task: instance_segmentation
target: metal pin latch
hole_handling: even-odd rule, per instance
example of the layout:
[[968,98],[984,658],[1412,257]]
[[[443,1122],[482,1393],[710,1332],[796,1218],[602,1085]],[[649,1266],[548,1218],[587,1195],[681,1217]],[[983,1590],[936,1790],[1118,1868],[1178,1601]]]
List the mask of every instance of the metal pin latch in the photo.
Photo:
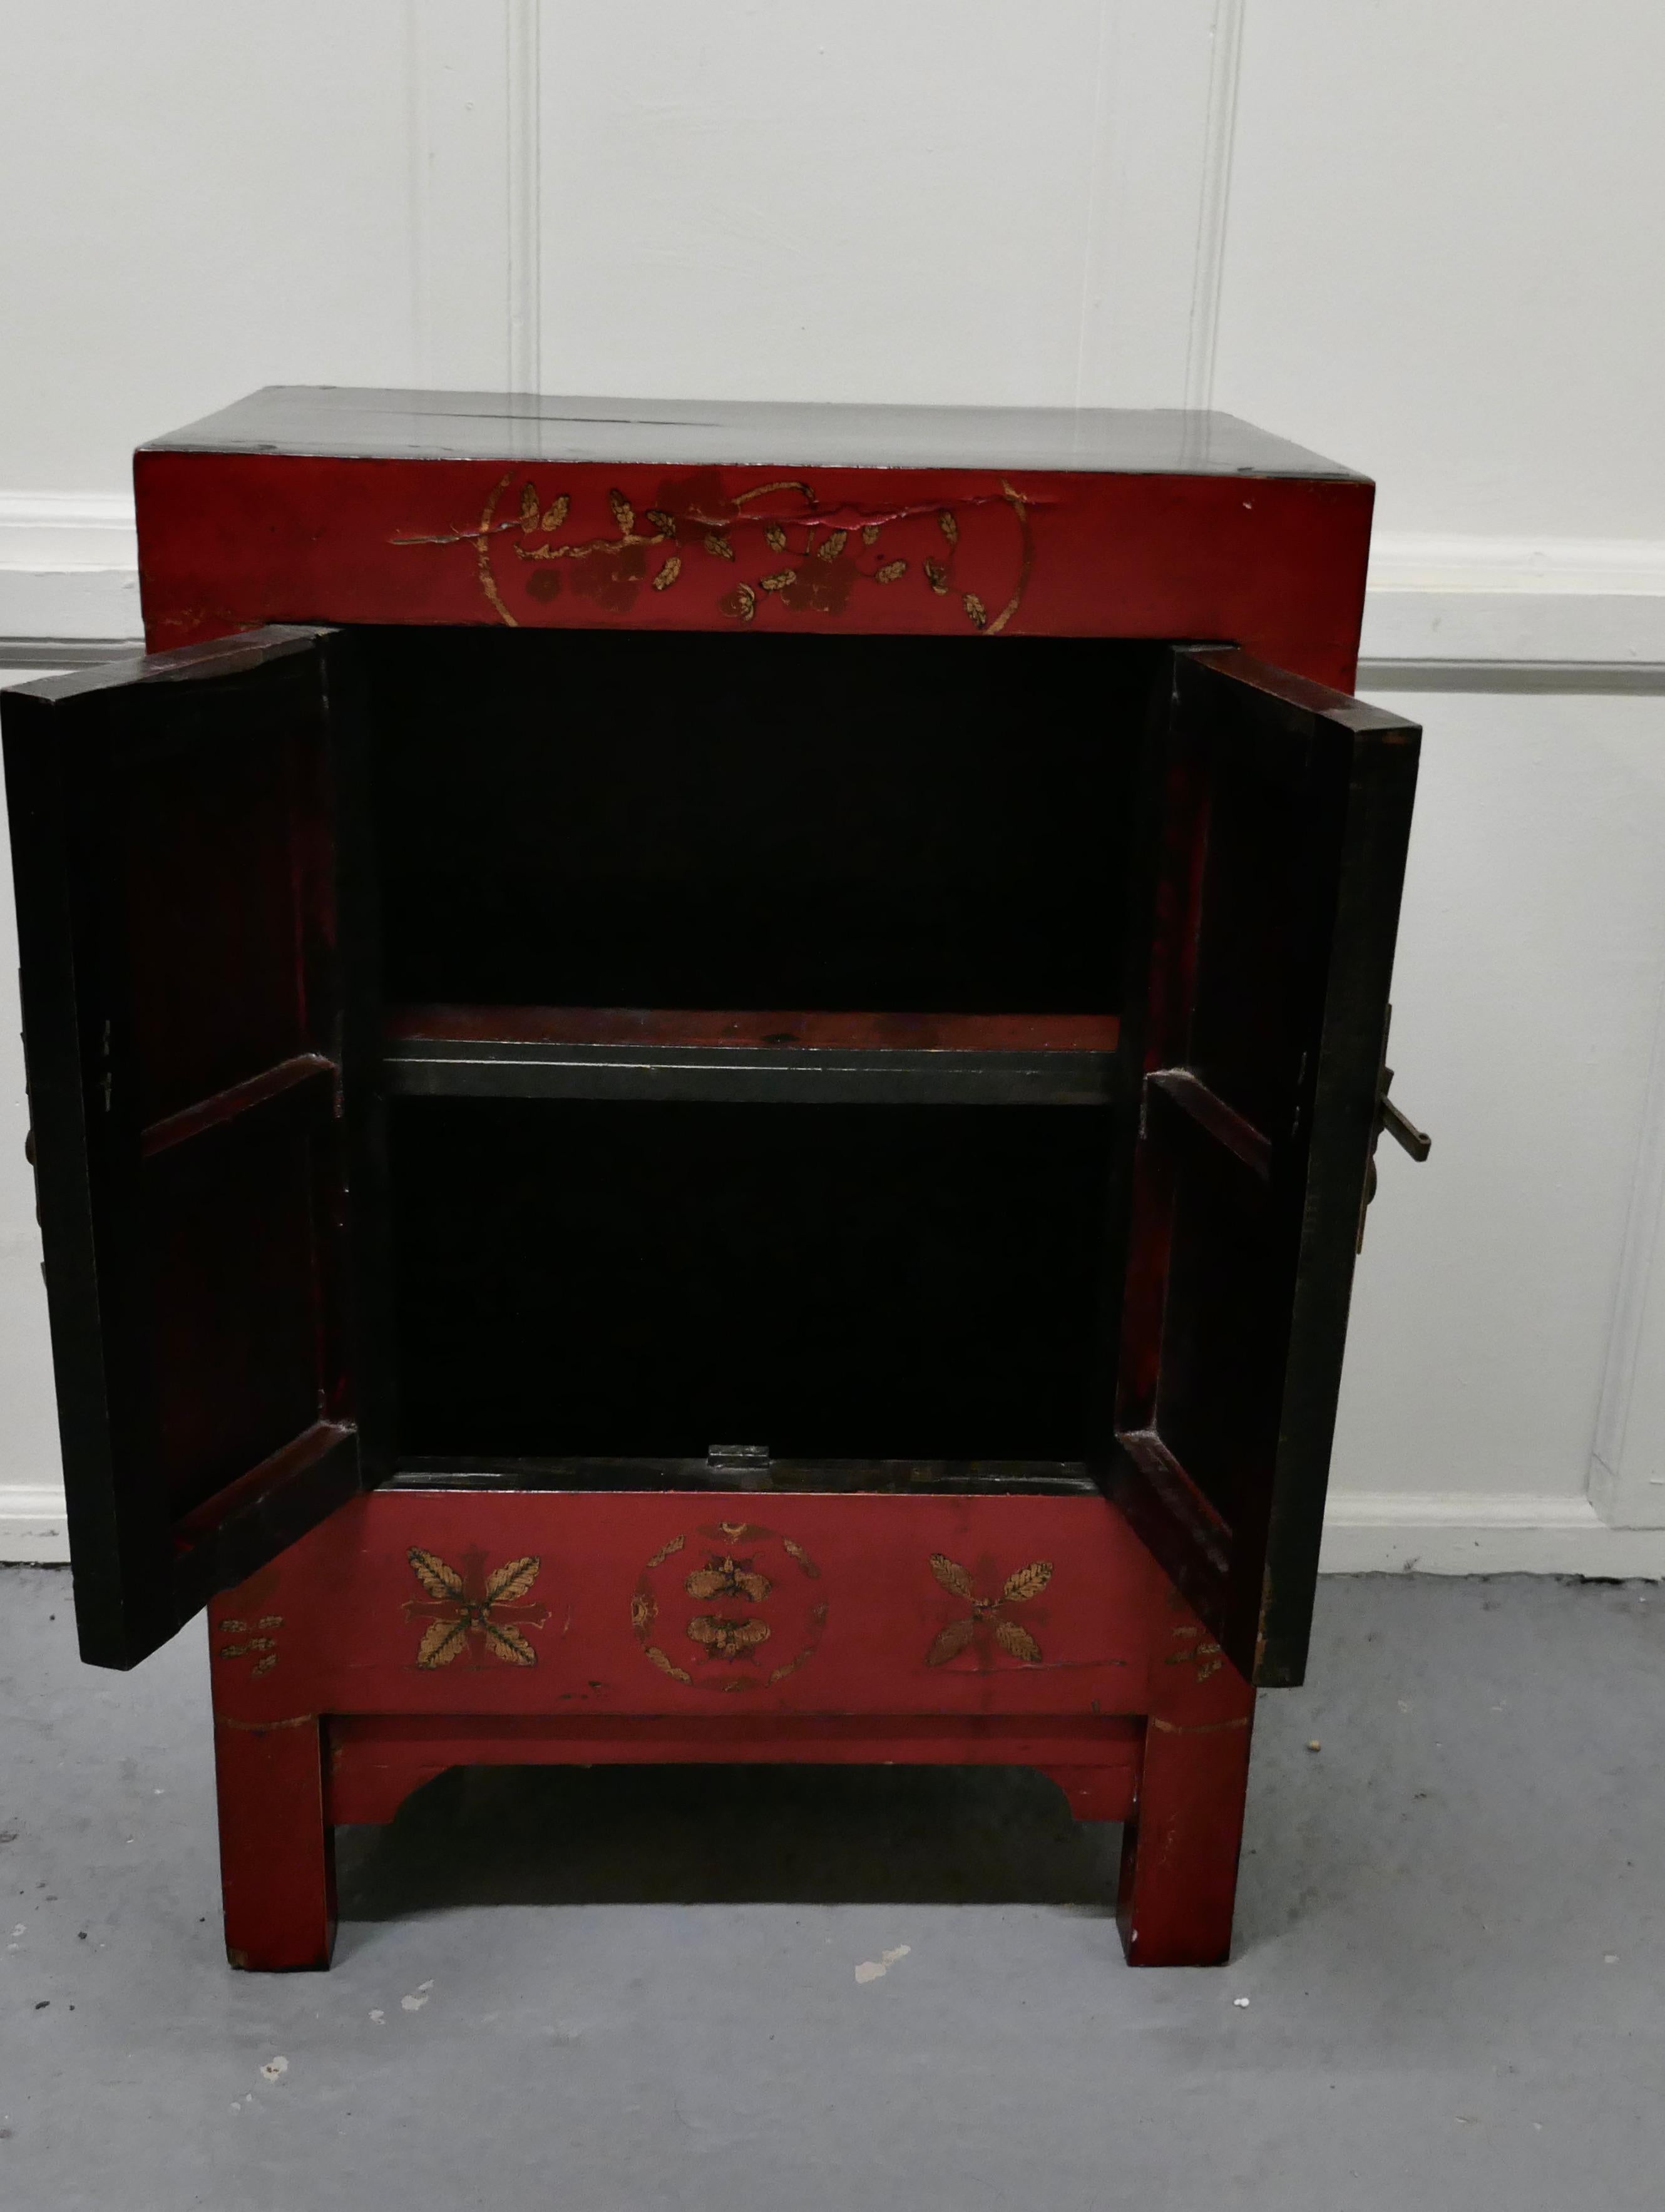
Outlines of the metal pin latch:
[[1364,1192],[1359,1212],[1355,1251],[1362,1251],[1367,1210],[1377,1188],[1376,1148],[1382,1131],[1388,1132],[1415,1163],[1421,1164],[1429,1158],[1432,1139],[1407,1118],[1389,1096],[1394,1073],[1386,1061],[1387,1032],[1393,1009],[1389,1008],[1383,1034],[1383,1055],[1379,1072],[1375,1113]]

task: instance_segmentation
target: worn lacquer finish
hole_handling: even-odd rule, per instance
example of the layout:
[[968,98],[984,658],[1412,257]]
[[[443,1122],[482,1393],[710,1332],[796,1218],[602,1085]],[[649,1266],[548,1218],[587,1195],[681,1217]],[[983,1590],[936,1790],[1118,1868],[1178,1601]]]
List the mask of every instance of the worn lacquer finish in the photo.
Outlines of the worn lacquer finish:
[[[947,1497],[559,1492],[388,1490],[359,1499],[210,1609],[213,1686],[224,1790],[242,1794],[222,1835],[236,1964],[315,1964],[329,1906],[328,1824],[390,1818],[407,1792],[452,1765],[732,1759],[1031,1764],[1056,1777],[1079,1817],[1128,1819],[1138,1808],[1153,1728],[1164,1731],[1148,1833],[1165,1839],[1139,1876],[1129,1954],[1151,1963],[1222,1940],[1217,1909],[1199,1934],[1164,1865],[1173,1850],[1164,1779],[1175,1743],[1217,1796],[1233,1869],[1251,1692],[1114,1509],[1097,1497]],[[269,1831],[244,1801],[281,1792],[284,1809]]]
[[1368,482],[1221,417],[1167,417],[1162,434],[1140,434],[1147,418],[946,410],[892,446],[906,460],[850,465],[854,424],[817,427],[815,410],[729,410],[711,462],[683,422],[604,414],[575,439],[527,441],[513,433],[530,417],[462,410],[471,438],[438,441],[425,457],[396,436],[362,435],[363,410],[321,404],[301,410],[311,428],[293,451],[271,450],[295,408],[240,422],[237,410],[139,453],[136,464],[145,627],[152,647],[179,644],[275,620],[682,629],[846,629],[889,634],[1229,638],[1308,677],[1346,686],[1354,674],[1372,497]]
[[[145,627],[153,650],[222,639],[275,622],[363,626],[348,653],[400,742],[397,806],[350,796],[341,824],[394,823],[405,848],[338,865],[348,1013],[374,1079],[343,1087],[353,1170],[337,1210],[373,1263],[351,1291],[355,1374],[297,1443],[179,1511],[168,1605],[114,1655],[130,1658],[231,1574],[258,1570],[209,1601],[228,1952],[244,1967],[321,1966],[333,1939],[332,1828],[392,1818],[409,1792],[453,1765],[726,1760],[1020,1764],[1048,1772],[1079,1818],[1124,1820],[1121,1929],[1135,1963],[1210,1963],[1228,1952],[1257,1661],[1298,1672],[1370,1101],[1372,1002],[1384,993],[1399,857],[1364,787],[1326,816],[1345,889],[1294,949],[1322,969],[1334,933],[1345,988],[1309,991],[1297,1120],[1258,1089],[1261,1048],[1215,1020],[1186,899],[1229,846],[1235,761],[1311,758],[1379,737],[1277,676],[1276,745],[1239,697],[1198,724],[1224,676],[1165,647],[1224,641],[1307,682],[1347,689],[1355,672],[1373,491],[1364,478],[1223,416],[1152,412],[856,408],[290,389],[266,392],[140,451],[136,477]],[[874,725],[888,793],[916,791],[933,835],[1018,728],[1043,808],[988,804],[957,832],[962,872],[1005,886],[999,944],[949,959],[922,933],[934,994],[831,958],[754,848],[706,829],[705,908],[763,874],[769,927],[693,928],[694,905],[646,898],[637,854],[685,849],[646,804],[611,848],[583,794],[644,727],[665,738],[635,787],[688,817],[674,774],[692,756],[706,775],[735,720],[756,738],[724,800],[831,821],[817,884],[862,840],[826,802],[863,773],[842,733]],[[897,1127],[950,1108],[896,1215],[904,1234],[928,1166],[980,1242],[873,1334],[878,1276],[866,1280],[821,1390],[741,1269],[720,1273],[752,1188],[714,1116],[770,1103],[826,1109],[768,1118],[792,1187],[859,1154],[847,1117],[881,1106]],[[614,1249],[677,1249],[693,1222],[709,1311],[750,1316],[752,1361],[848,1417],[874,1346],[905,1340],[932,1461],[813,1456],[920,1449],[888,1417],[841,1446],[748,1425],[729,1456],[669,1418],[714,1366],[688,1309],[583,1427],[581,1374],[518,1402],[493,1363],[538,1297],[568,1323],[533,1334],[568,1346],[604,1299]],[[1016,1285],[990,1334],[1023,1407],[1066,1396],[1025,1334],[1073,1346],[1097,1310],[1085,1263],[1064,1243],[1025,1273],[1012,1223],[1090,1216],[1105,1251],[1098,1425],[1015,1441],[950,1431],[980,1382],[963,1360],[950,1401],[919,1382],[961,1283]],[[586,1215],[522,1237],[548,1193],[527,1168],[558,1116],[568,1162],[611,1158],[591,1116],[659,1113],[659,1099],[714,1173],[660,1176],[626,1237],[605,1223],[568,1313],[522,1247],[572,1255]],[[308,1034],[154,1103],[133,1142],[158,1177],[238,1120],[316,1111],[338,1060]],[[576,821],[567,872],[614,872],[552,919],[538,893],[561,868],[428,802],[449,785],[451,723],[476,776],[528,794],[515,819]],[[1142,791],[1073,805],[1060,729],[1122,745],[1149,723],[1155,766]],[[411,1447],[401,1480],[325,1509],[395,1465],[393,1382],[404,1359],[403,1422],[448,1360],[470,1417]],[[482,953],[452,876],[513,903],[531,981]],[[1254,952],[1272,1005],[1291,949],[1233,923],[1256,874],[1226,883],[1203,947]],[[642,913],[643,958],[610,991],[560,948]],[[456,1243],[423,1275],[383,1234],[413,1184]],[[1130,987],[1012,957],[1036,942],[1129,944]],[[903,823],[851,912],[870,917],[931,851]],[[1133,1195],[1084,1203],[1071,1176],[1109,1132]],[[1033,1108],[1061,1179],[1030,1188],[1008,1158]],[[1307,833],[1278,795],[1243,818],[1270,852]],[[406,934],[399,981],[370,945],[377,895]],[[505,720],[574,780],[546,785],[500,738]],[[394,1291],[437,1324],[401,1352]],[[753,942],[799,943],[817,957],[759,968]],[[910,742],[936,719],[956,741],[948,767]],[[466,1330],[517,1267],[505,1322]],[[1112,864],[1097,824],[1143,823]],[[1091,910],[1048,902],[1058,882],[1091,884]],[[672,934],[696,946],[678,988],[663,948]],[[682,1201],[690,1188],[725,1194],[711,1223]],[[813,1267],[771,1275],[781,1310]],[[1273,1361],[1241,1349],[1288,1321]],[[319,1488],[355,1438],[353,1482]],[[665,1434],[617,1434],[648,1407]],[[1194,805],[1195,753],[1218,790]],[[625,1308],[638,1334],[659,1283]]]

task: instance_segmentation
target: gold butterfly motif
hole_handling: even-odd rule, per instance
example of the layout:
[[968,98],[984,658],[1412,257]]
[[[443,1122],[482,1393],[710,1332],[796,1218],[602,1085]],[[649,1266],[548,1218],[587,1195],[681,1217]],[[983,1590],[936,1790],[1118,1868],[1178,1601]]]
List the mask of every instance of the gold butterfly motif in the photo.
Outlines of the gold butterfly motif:
[[766,1599],[773,1586],[768,1577],[755,1571],[752,1560],[727,1554],[708,1557],[705,1567],[690,1571],[684,1584],[689,1596],[706,1601],[720,1597],[737,1597],[758,1604]]
[[720,1658],[731,1661],[739,1659],[756,1646],[769,1639],[771,1631],[766,1623],[757,1620],[738,1620],[720,1616],[699,1615],[689,1620],[686,1634]]

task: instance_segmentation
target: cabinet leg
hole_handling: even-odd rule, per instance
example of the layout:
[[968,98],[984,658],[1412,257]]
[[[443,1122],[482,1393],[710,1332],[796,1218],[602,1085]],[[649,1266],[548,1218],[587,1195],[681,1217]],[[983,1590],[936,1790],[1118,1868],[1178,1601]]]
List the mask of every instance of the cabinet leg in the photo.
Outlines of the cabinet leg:
[[1240,1718],[1183,1729],[1154,1717],[1148,1723],[1142,1771],[1133,1814],[1124,1831],[1118,1902],[1118,1923],[1127,1961],[1135,1966],[1205,1966],[1224,1963],[1229,1955],[1249,1766],[1250,1714]]
[[227,1957],[234,1967],[267,1971],[327,1968],[336,1929],[333,1836],[325,1819],[320,1726],[315,1717],[263,1725],[219,1719],[216,1728],[216,1776]]

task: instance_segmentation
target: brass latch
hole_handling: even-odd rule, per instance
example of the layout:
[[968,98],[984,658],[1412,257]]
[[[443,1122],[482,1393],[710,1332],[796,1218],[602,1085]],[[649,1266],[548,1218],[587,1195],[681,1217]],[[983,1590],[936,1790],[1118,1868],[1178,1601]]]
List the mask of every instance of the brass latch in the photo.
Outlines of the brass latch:
[[1394,1073],[1386,1059],[1388,1033],[1393,1011],[1389,1006],[1384,1024],[1382,1056],[1379,1072],[1375,1113],[1367,1169],[1356,1237],[1356,1252],[1362,1252],[1367,1210],[1376,1194],[1378,1182],[1376,1155],[1381,1134],[1386,1130],[1416,1164],[1426,1162],[1431,1148],[1431,1139],[1414,1125],[1389,1096]]

